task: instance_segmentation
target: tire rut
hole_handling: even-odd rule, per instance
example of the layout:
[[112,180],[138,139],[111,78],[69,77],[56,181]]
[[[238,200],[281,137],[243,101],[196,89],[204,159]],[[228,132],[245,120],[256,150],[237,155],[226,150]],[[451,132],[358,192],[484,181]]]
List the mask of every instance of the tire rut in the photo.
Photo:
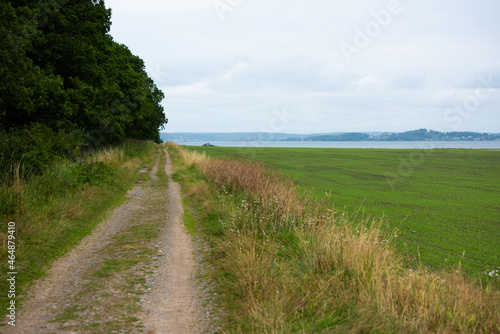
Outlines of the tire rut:
[[[55,261],[48,272],[46,279],[36,281],[28,293],[22,308],[18,312],[16,327],[0,327],[0,332],[7,334],[29,333],[196,333],[204,331],[202,300],[201,294],[193,280],[196,263],[192,241],[182,223],[183,210],[181,199],[180,185],[172,180],[169,154],[165,151],[165,172],[168,176],[168,187],[159,187],[156,172],[160,163],[157,155],[149,180],[144,184],[137,184],[128,192],[126,202],[119,207],[76,247],[66,255]],[[142,233],[150,238],[133,239],[135,233]],[[144,173],[136,181],[144,179]]]
[[191,239],[183,225],[183,206],[181,200],[181,188],[179,183],[173,181],[170,159],[166,151],[166,162],[165,171],[168,176],[168,212],[167,225],[159,241],[160,247],[159,251],[169,255],[160,258],[157,262],[158,269],[154,277],[155,287],[151,294],[146,295],[144,299],[144,309],[143,320],[149,333],[186,333],[201,332],[199,327],[201,319],[200,312],[201,306],[198,289],[193,280],[195,269],[194,249]]

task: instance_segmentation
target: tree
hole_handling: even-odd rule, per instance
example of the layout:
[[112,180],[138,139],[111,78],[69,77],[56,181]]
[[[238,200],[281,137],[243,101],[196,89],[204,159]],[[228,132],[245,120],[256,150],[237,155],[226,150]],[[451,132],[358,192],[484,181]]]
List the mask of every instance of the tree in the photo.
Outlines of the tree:
[[44,133],[81,133],[82,145],[97,146],[120,143],[128,137],[138,139],[160,141],[159,130],[167,122],[161,102],[164,95],[147,75],[143,60],[132,54],[126,46],[116,43],[109,34],[111,13],[102,0],[49,0],[45,1],[19,0],[14,3],[0,2],[0,111],[0,130],[5,135],[17,136],[25,129],[38,129],[37,124],[43,125]]

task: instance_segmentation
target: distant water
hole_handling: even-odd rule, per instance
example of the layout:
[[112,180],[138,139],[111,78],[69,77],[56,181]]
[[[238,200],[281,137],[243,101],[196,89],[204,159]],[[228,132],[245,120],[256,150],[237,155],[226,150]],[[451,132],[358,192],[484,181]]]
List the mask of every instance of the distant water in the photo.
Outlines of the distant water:
[[[336,141],[248,141],[223,141],[219,142],[209,142],[214,145],[224,147],[251,147],[255,148],[264,147],[279,147],[302,148],[368,148],[391,149],[428,149],[441,148],[464,149],[500,149],[500,141]],[[200,146],[207,142],[179,142],[180,145],[193,146]]]

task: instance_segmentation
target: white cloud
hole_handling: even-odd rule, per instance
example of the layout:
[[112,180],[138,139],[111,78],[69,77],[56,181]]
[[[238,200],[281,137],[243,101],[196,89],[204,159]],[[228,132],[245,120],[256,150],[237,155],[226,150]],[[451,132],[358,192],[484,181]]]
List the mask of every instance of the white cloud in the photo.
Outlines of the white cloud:
[[191,97],[195,98],[201,96],[206,96],[212,92],[206,87],[206,83],[202,82],[189,85],[182,85],[170,87],[165,88],[164,91],[167,97]]
[[210,4],[205,0],[148,0],[106,0],[106,6],[118,11],[136,13],[140,12],[145,13],[181,13],[199,11],[204,11],[210,8]]
[[[288,126],[289,132],[367,131],[402,131],[417,127],[442,128],[449,126],[443,119],[443,113],[449,106],[459,102],[480,85],[480,77],[494,76],[491,86],[500,88],[500,20],[496,17],[500,10],[500,2],[495,0],[461,1],[399,0],[404,8],[367,46],[354,55],[351,63],[347,65],[339,47],[341,42],[352,42],[355,30],[373,19],[372,12],[388,8],[388,0],[362,0],[347,2],[324,0],[309,2],[294,0],[246,0],[230,2],[234,9],[225,14],[225,20],[221,21],[214,9],[212,0],[107,0],[105,4],[113,9],[111,33],[117,41],[125,44],[146,61],[148,72],[167,95],[164,103],[169,123],[166,131],[257,131],[267,125],[275,107],[286,106],[298,116]],[[500,117],[500,92],[496,92],[461,124],[461,130],[499,131]]]
[[363,77],[356,82],[357,87],[362,88],[367,88],[365,87],[371,88],[377,86],[382,86],[386,84],[384,81],[374,76],[370,75],[367,75]]
[[225,79],[229,79],[233,78],[233,75],[243,72],[244,70],[249,68],[250,66],[251,65],[247,62],[243,61],[238,61],[231,69],[222,75],[222,78]]

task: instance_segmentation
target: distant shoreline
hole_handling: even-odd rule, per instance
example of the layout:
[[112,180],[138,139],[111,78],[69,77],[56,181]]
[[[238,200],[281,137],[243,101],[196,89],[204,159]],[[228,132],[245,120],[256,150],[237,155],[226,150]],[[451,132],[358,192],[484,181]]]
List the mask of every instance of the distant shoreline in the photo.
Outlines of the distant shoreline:
[[440,141],[458,142],[495,141],[500,142],[500,133],[483,133],[466,131],[442,132],[424,129],[419,129],[400,133],[388,132],[353,132],[317,134],[298,134],[278,133],[256,132],[213,133],[160,133],[162,141],[189,142],[223,142],[227,141],[236,142],[344,142],[394,142],[398,141],[405,142],[420,142],[424,141],[433,142]]
[[324,148],[379,149],[477,149],[500,150],[500,141],[336,141],[245,141],[212,141],[208,142],[200,141],[176,141],[178,144],[188,146],[201,146],[204,144],[209,143],[215,146],[226,147],[232,147],[251,148],[256,149],[269,147],[296,148]]

